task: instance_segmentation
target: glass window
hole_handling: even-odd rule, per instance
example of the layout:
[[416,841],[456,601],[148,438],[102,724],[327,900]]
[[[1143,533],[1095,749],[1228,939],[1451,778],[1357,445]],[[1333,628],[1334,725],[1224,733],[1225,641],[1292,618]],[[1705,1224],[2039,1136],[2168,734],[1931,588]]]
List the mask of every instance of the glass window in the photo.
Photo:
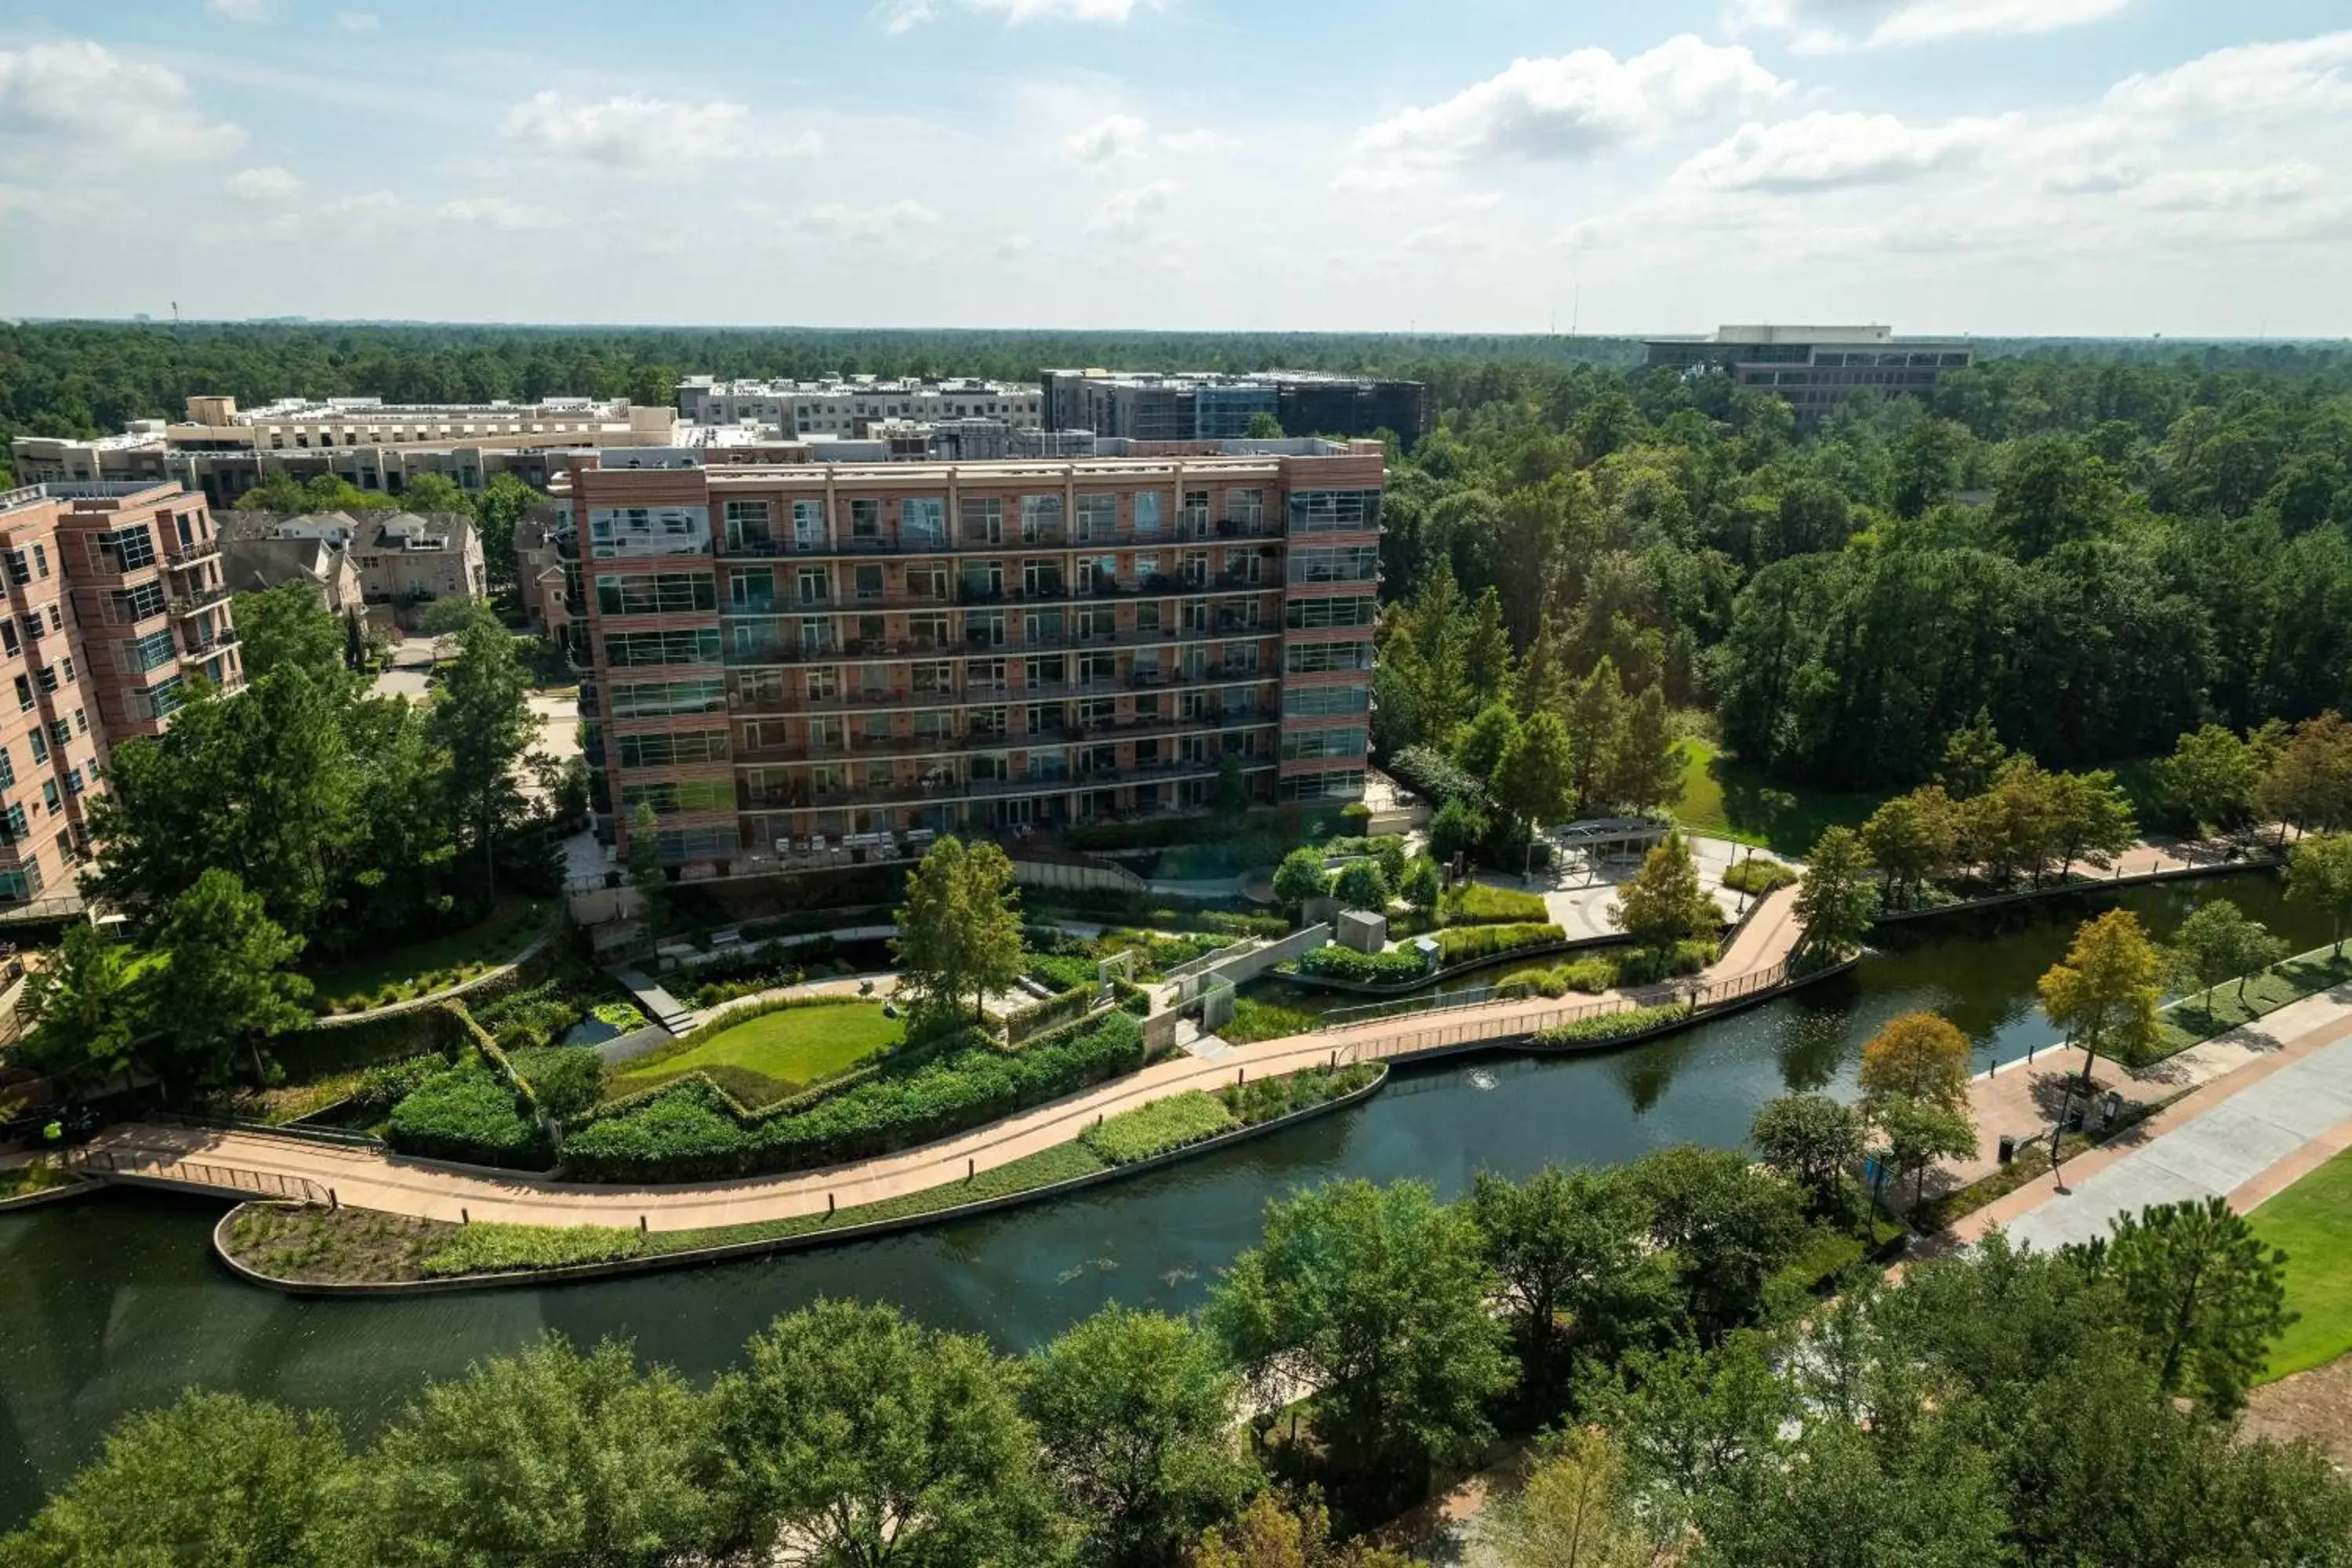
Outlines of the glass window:
[[1064,498],[1058,494],[1024,496],[1021,498],[1022,542],[1064,542]]
[[1286,608],[1286,626],[1291,629],[1370,626],[1377,622],[1379,606],[1377,597],[1366,595],[1306,598],[1292,600]]
[[717,664],[720,656],[720,637],[716,627],[689,630],[630,632],[608,634],[605,639],[606,663],[614,667]]
[[664,574],[631,575],[599,575],[595,580],[600,609],[604,616],[623,616],[688,613],[713,610],[716,605],[715,580],[708,574]]
[[1288,562],[1288,581],[1294,584],[1333,582],[1369,582],[1375,579],[1378,566],[1378,549],[1374,545],[1308,547],[1291,551]]
[[729,761],[730,751],[729,734],[724,729],[668,733],[626,734],[618,737],[621,766],[627,767],[651,767],[689,763]]
[[940,498],[910,498],[901,501],[901,532],[905,543],[927,547],[943,547],[946,542],[944,500]]
[[710,678],[676,681],[615,685],[612,693],[614,718],[646,717],[677,713],[724,711],[726,689],[722,679]]
[[1138,536],[1155,535],[1161,532],[1163,498],[1158,491],[1141,491],[1133,497],[1134,531]]
[[[1076,499],[1076,537],[1081,540],[1110,537],[1115,533],[1117,516],[1117,497],[1111,493],[1080,494]],[[1024,499],[1024,510],[1028,503]]]

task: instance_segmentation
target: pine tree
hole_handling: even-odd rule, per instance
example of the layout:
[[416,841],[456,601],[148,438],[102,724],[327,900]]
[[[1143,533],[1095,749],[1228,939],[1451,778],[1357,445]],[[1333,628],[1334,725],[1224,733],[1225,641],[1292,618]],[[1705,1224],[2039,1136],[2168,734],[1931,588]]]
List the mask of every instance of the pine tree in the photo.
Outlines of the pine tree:
[[1594,816],[1612,803],[1609,796],[1628,710],[1613,660],[1604,655],[1576,689],[1570,701],[1567,721],[1574,754],[1571,784],[1574,814],[1580,817]]
[[1684,749],[1672,732],[1662,689],[1653,685],[1622,710],[1622,721],[1609,764],[1609,783],[1605,794],[1611,805],[1642,811],[1672,804],[1683,791]]
[[1680,832],[1674,832],[1647,853],[1641,869],[1621,889],[1613,910],[1620,925],[1642,948],[1665,951],[1680,942],[1711,935],[1723,924],[1720,910],[1700,883],[1695,861]]
[[1463,640],[1464,670],[1475,701],[1482,703],[1510,702],[1516,682],[1512,640],[1505,619],[1500,595],[1496,588],[1490,585],[1478,599]]

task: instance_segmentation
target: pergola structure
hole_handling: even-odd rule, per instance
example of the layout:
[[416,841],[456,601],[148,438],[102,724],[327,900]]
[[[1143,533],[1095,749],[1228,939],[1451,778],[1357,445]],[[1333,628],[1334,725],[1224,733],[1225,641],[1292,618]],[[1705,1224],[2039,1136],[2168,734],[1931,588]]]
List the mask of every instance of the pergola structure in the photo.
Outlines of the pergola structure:
[[1672,821],[1664,818],[1637,816],[1589,819],[1550,829],[1547,836],[1561,849],[1583,854],[1590,859],[1640,853],[1663,841],[1674,830]]

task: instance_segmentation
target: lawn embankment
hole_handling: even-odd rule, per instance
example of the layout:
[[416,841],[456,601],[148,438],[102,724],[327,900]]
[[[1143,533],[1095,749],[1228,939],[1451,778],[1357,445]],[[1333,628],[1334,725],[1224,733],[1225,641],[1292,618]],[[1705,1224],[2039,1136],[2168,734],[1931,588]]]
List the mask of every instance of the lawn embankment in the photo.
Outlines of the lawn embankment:
[[511,898],[499,900],[488,916],[472,925],[421,941],[356,956],[345,962],[304,972],[313,984],[312,1006],[325,1016],[390,1005],[457,986],[519,957],[547,928],[548,905],[537,900]]
[[1833,826],[1860,826],[1886,797],[1872,792],[1836,792],[1779,784],[1755,766],[1721,753],[1712,743],[1696,738],[1685,738],[1682,797],[1673,805],[1674,815],[1685,829],[1706,836],[1749,843],[1799,858],[1809,852],[1823,830]]
[[2255,1209],[2249,1218],[2263,1243],[2286,1252],[2286,1306],[2299,1315],[2273,1349],[2265,1382],[2304,1371],[2352,1352],[2352,1151],[2336,1156]]
[[2352,946],[2342,952],[2325,947],[2293,957],[2249,977],[2242,986],[2234,982],[2181,998],[2159,1014],[2158,1045],[2146,1060],[2162,1060],[2189,1047],[2255,1020],[2306,996],[2352,982]]
[[903,1021],[886,1016],[883,1003],[847,997],[807,998],[807,1005],[766,1012],[700,1039],[627,1062],[610,1079],[607,1098],[616,1100],[638,1094],[695,1071],[707,1072],[747,1107],[772,1104],[833,1079],[897,1045],[905,1034]]

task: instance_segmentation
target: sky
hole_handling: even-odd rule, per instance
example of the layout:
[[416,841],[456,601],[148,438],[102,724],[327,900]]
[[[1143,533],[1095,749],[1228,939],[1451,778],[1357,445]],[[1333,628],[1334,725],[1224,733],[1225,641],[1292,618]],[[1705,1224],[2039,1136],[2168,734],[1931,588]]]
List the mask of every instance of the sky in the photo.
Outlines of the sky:
[[1628,333],[1702,331],[1727,321],[1885,321],[1906,331],[1999,335],[2352,336],[2352,8],[2342,0],[0,0],[0,315],[363,318],[583,322]]

